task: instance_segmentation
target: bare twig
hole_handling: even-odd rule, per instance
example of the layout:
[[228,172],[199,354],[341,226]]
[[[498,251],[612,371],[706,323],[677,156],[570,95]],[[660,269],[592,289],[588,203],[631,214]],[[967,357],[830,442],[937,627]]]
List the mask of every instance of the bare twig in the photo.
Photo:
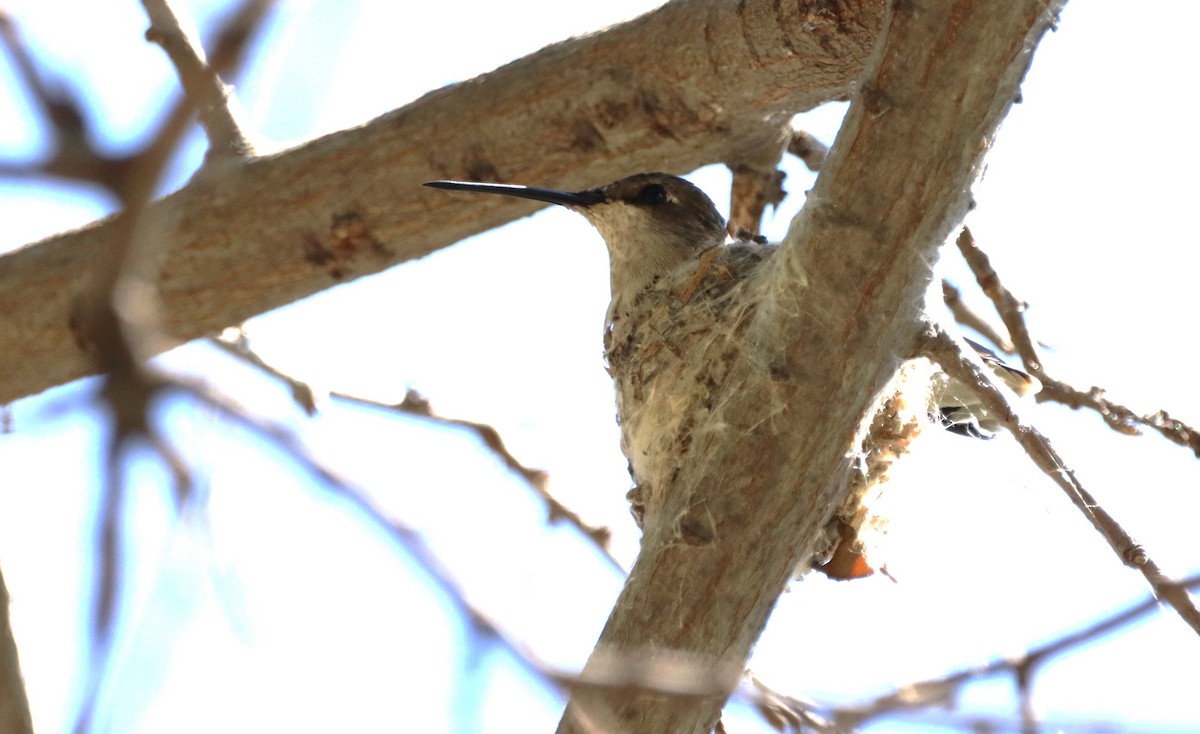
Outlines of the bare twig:
[[121,468],[123,451],[136,441],[145,440],[171,469],[176,481],[176,502],[182,505],[190,493],[190,479],[182,463],[155,428],[150,409],[168,381],[143,365],[160,335],[150,270],[154,245],[153,230],[141,216],[167,157],[142,157],[134,170],[136,177],[124,186],[126,209],[117,217],[125,235],[114,241],[106,259],[94,265],[94,278],[87,293],[76,302],[70,320],[78,345],[92,358],[103,378],[100,395],[111,416],[112,425],[107,442],[107,461],[103,493],[98,513],[95,598],[93,608],[93,656],[89,680],[76,723],[76,732],[90,730],[101,675],[106,664],[115,625],[121,578],[121,548],[119,540],[124,490]]
[[769,168],[759,168],[747,165],[731,166],[732,174],[731,209],[728,227],[732,236],[740,238],[752,238],[758,235],[761,230],[761,222],[767,206],[776,207],[782,202],[785,192],[782,185],[785,174],[773,166]]
[[1010,340],[1003,336],[981,317],[972,310],[962,301],[959,289],[943,278],[942,283],[943,300],[957,322],[980,333],[1001,351],[1008,355],[1014,353],[1014,348]]
[[231,89],[222,82],[216,71],[205,62],[202,49],[189,38],[167,0],[141,0],[152,24],[146,32],[146,39],[161,46],[175,67],[182,86],[199,114],[200,121],[209,139],[208,160],[230,157],[245,157],[251,153],[251,145],[243,134],[234,114],[234,101]]
[[774,207],[782,201],[786,193],[781,185],[786,175],[778,168],[791,129],[789,125],[782,128],[765,128],[760,142],[746,153],[726,163],[732,174],[730,213],[728,225],[729,234],[738,238],[754,238],[759,234],[763,215],[768,205]]
[[973,272],[982,290],[988,295],[1012,337],[1015,348],[1026,368],[1042,382],[1043,388],[1037,395],[1038,402],[1053,401],[1075,409],[1083,407],[1096,411],[1112,429],[1127,435],[1140,434],[1138,426],[1153,428],[1169,440],[1190,449],[1200,459],[1200,430],[1173,418],[1164,410],[1140,416],[1125,406],[1108,400],[1103,389],[1096,386],[1085,392],[1048,375],[1037,354],[1025,324],[1023,314],[1025,306],[1004,286],[986,254],[978,246],[969,229],[964,227],[956,241],[957,246]]
[[[123,203],[137,198],[136,193],[125,191],[129,183],[144,178],[135,172],[145,166],[144,161],[164,159],[170,155],[192,119],[193,108],[187,95],[180,95],[162,119],[157,130],[143,148],[127,154],[109,154],[93,145],[90,125],[77,97],[59,84],[49,82],[39,70],[22,42],[11,18],[0,13],[0,35],[14,60],[20,78],[43,111],[46,129],[54,144],[54,150],[47,160],[34,165],[0,161],[0,175],[25,178],[48,175],[98,184]],[[246,47],[260,25],[273,0],[243,0],[225,20],[215,34],[208,65],[214,72],[229,74],[235,71],[244,59]]]
[[761,220],[767,206],[776,207],[782,202],[787,193],[783,187],[785,176],[778,166],[784,152],[790,153],[801,159],[811,171],[818,171],[830,149],[814,136],[804,131],[793,129],[789,123],[777,136],[771,136],[757,152],[757,159],[745,158],[729,166],[733,175],[729,224],[730,236],[748,238],[758,235],[761,229]]
[[366,493],[338,474],[335,470],[321,462],[304,448],[300,440],[285,427],[250,414],[226,398],[198,384],[173,379],[168,385],[169,389],[187,394],[234,423],[242,426],[278,448],[335,494],[346,500],[368,520],[384,531],[391,540],[419,565],[436,588],[443,592],[475,629],[500,644],[535,672],[545,667],[504,633],[498,624],[485,612],[472,604],[417,532],[389,515]]
[[81,149],[92,150],[87,133],[87,121],[79,103],[61,82],[52,83],[43,78],[27,46],[21,38],[15,22],[4,10],[0,9],[0,37],[12,60],[19,78],[45,117],[60,154],[71,154]]
[[749,675],[749,683],[753,690],[750,696],[750,701],[765,721],[779,731],[804,731],[803,726],[817,732],[839,732],[835,724],[817,713],[818,705],[813,702],[785,694],[768,686],[755,676]]
[[144,358],[154,350],[150,345],[161,339],[150,270],[154,245],[153,231],[142,215],[166,157],[141,159],[136,169],[137,180],[129,181],[124,191],[128,197],[125,210],[119,217],[126,235],[114,241],[109,257],[95,266],[95,278],[88,293],[76,303],[70,321],[79,345],[94,361],[103,377],[101,396],[113,419],[107,444],[107,460],[103,496],[99,509],[96,558],[96,594],[93,609],[93,656],[89,680],[75,726],[77,733],[91,730],[99,686],[115,628],[122,567],[119,537],[124,493],[121,468],[123,451],[134,442],[145,439],[174,473],[177,504],[182,505],[190,493],[191,482],[185,467],[153,425],[151,406],[166,384],[165,379],[145,367]]
[[336,495],[346,500],[370,522],[381,529],[407,555],[416,562],[437,589],[445,595],[474,630],[500,646],[540,680],[568,690],[585,689],[632,690],[687,699],[713,696],[728,690],[741,671],[715,668],[683,654],[672,655],[652,650],[643,655],[622,651],[610,655],[603,664],[591,666],[585,675],[566,672],[548,665],[514,639],[484,610],[473,603],[417,532],[389,515],[365,492],[309,452],[289,429],[249,413],[221,395],[193,382],[175,379],[165,384],[164,388],[188,395],[214,410],[220,415],[274,445]]
[[[1110,633],[1137,620],[1159,607],[1160,601],[1154,597],[1115,613],[1075,632],[1064,635],[1044,645],[1036,647],[1017,657],[996,659],[985,664],[962,669],[944,676],[910,684],[860,706],[836,709],[833,716],[837,724],[836,730],[842,731],[861,725],[872,719],[903,710],[950,703],[965,683],[999,674],[1010,673],[1020,688],[1024,685],[1027,689],[1039,667],[1058,655]],[[1195,589],[1200,586],[1200,576],[1192,576],[1177,583],[1181,589]],[[1022,723],[1027,723],[1032,716],[1027,701],[1022,700]],[[803,708],[814,708],[811,704],[800,702]],[[793,700],[776,693],[779,700]]]
[[802,130],[794,130],[786,151],[801,159],[811,171],[818,172],[829,152],[829,148],[812,134]]
[[1050,444],[1049,440],[1033,427],[1021,422],[1009,406],[1006,399],[974,361],[963,354],[955,340],[945,332],[939,329],[924,336],[924,353],[939,364],[947,374],[973,390],[984,408],[990,413],[1010,432],[1035,464],[1060,487],[1075,506],[1111,546],[1122,562],[1142,572],[1158,598],[1167,602],[1194,631],[1200,634],[1200,612],[1185,589],[1162,573],[1141,545],[1137,544],[1116,520],[1086,491]]
[[601,526],[592,526],[584,522],[580,516],[554,497],[547,488],[548,476],[543,470],[526,468],[508,451],[498,431],[490,425],[473,421],[437,416],[433,411],[429,401],[413,390],[409,390],[401,404],[389,405],[341,394],[334,394],[343,399],[392,410],[430,420],[444,425],[468,429],[476,434],[485,446],[489,449],[510,469],[522,477],[525,482],[546,505],[548,512],[548,521],[552,524],[560,520],[566,521],[591,541],[617,570],[626,571],[612,554],[608,546],[611,536],[609,528]]
[[107,443],[107,459],[103,494],[98,513],[95,598],[93,608],[93,653],[86,692],[77,717],[75,731],[86,732],[92,727],[100,680],[107,662],[116,622],[122,567],[120,533],[125,489],[121,471],[123,452],[136,441],[146,441],[173,473],[176,503],[181,507],[190,495],[191,479],[183,463],[154,425],[150,408],[169,382],[143,364],[155,343],[161,341],[151,267],[154,245],[153,229],[142,215],[167,157],[142,157],[134,168],[135,179],[125,183],[126,207],[119,217],[126,236],[113,241],[109,256],[95,266],[95,278],[87,294],[76,302],[70,323],[80,347],[93,359],[103,377],[101,396],[113,420]]
[[[329,393],[333,398],[392,412],[398,412],[450,427],[466,429],[476,434],[484,445],[526,484],[546,505],[550,524],[564,520],[589,540],[617,570],[626,571],[608,548],[612,533],[607,527],[590,525],[549,492],[547,475],[543,470],[526,467],[509,452],[499,432],[491,425],[468,420],[442,417],[435,414],[430,403],[417,392],[410,389],[401,403],[390,404],[336,391]],[[319,399],[311,385],[283,372],[264,360],[250,348],[242,332],[235,339],[217,338],[212,340],[213,344],[287,384],[298,404],[310,415],[316,412]]]
[[78,344],[91,356],[103,377],[102,397],[113,418],[108,443],[104,491],[98,514],[96,565],[96,591],[93,609],[93,652],[86,692],[75,722],[76,731],[87,731],[92,727],[100,681],[107,663],[117,616],[122,566],[120,536],[125,489],[122,473],[122,459],[125,449],[137,440],[146,441],[173,473],[176,504],[182,507],[191,495],[191,480],[187,467],[155,426],[151,414],[152,403],[172,384],[170,380],[145,367],[144,360],[163,339],[157,318],[155,257],[159,241],[156,224],[143,215],[171,152],[183,134],[183,126],[165,128],[153,144],[131,160],[125,172],[128,176],[112,189],[122,198],[124,209],[116,219],[122,235],[112,240],[106,257],[94,266],[94,278],[88,293],[76,303],[70,319]]
[[986,254],[979,249],[969,227],[964,226],[956,240],[956,245],[974,274],[981,289],[992,301],[1011,336],[1016,350],[1028,370],[1041,379],[1045,373],[1032,344],[1022,314],[1026,306],[1015,298],[1001,283]]

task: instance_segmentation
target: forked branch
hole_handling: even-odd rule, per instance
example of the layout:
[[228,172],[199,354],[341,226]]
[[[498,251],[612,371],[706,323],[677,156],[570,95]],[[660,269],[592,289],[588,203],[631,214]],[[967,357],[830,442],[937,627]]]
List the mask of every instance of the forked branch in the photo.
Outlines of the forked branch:
[[1183,621],[1200,635],[1200,611],[1184,586],[1166,576],[1148,554],[1084,487],[1051,445],[1048,439],[1035,428],[1022,422],[1012,410],[1002,392],[995,386],[978,365],[961,351],[953,337],[939,329],[924,338],[924,353],[939,364],[950,377],[973,390],[984,408],[997,418],[1012,435],[1037,467],[1050,478],[1108,543],[1122,562],[1140,571],[1149,583],[1155,596],[1171,605]]

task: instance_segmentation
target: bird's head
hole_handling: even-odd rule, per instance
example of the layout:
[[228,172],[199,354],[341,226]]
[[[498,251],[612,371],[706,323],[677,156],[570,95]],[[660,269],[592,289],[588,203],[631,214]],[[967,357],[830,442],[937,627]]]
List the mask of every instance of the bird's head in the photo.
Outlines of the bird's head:
[[610,257],[613,302],[635,295],[654,281],[708,248],[722,244],[725,237],[725,222],[710,199],[698,188],[684,179],[664,173],[643,173],[624,178],[602,187],[578,192],[570,192],[523,186],[446,181],[428,182],[427,187],[498,194],[558,204],[580,213],[592,223],[606,241]]

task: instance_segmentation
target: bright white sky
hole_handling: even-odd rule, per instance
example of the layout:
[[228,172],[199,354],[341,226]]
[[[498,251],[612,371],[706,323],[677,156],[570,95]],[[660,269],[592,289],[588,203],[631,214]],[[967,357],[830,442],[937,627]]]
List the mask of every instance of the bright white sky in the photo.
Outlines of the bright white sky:
[[[544,731],[553,727],[562,704],[471,633],[403,555],[285,460],[201,409],[173,403],[162,417],[210,497],[207,510],[173,521],[160,468],[143,458],[134,465],[128,527],[132,587],[109,713],[116,731]],[[1199,194],[1193,85],[1200,10],[1182,1],[1144,4],[1075,1],[1039,50],[1019,104],[1001,130],[969,223],[1010,287],[1031,304],[1029,317],[1052,371],[1085,387],[1098,383],[1138,411],[1162,408],[1198,423],[1192,340],[1198,236],[1190,220]],[[545,213],[257,319],[248,326],[256,348],[279,367],[328,387],[391,401],[417,387],[442,414],[492,423],[524,463],[551,471],[553,492],[591,522],[613,527],[618,556],[630,563],[638,540],[623,497],[628,480],[617,445],[610,384],[601,364],[600,327],[608,295],[604,245],[583,220],[562,210]],[[1140,576],[1126,570],[1006,438],[986,443],[932,434],[892,482],[887,561],[899,584],[879,578],[844,585],[808,578],[783,596],[751,667],[782,691],[824,702],[853,702],[913,680],[1026,649],[1145,596]],[[299,418],[282,388],[198,344],[167,354],[162,364],[209,381],[253,408],[294,424],[317,454],[357,481],[424,536],[475,602],[539,656],[557,666],[579,666],[590,650],[621,582],[570,530],[544,527],[542,507],[471,438],[368,411],[332,406],[313,422]],[[406,3],[297,0],[283,3],[237,90],[253,128],[279,148],[368,120],[434,88],[481,73],[555,41],[631,17],[656,3]],[[0,553],[39,731],[60,731],[70,723],[87,629],[92,521],[104,430],[92,411],[75,409],[95,384],[85,380],[13,406],[16,433],[0,436]],[[139,4],[25,0],[6,4],[34,51],[87,98],[108,148],[134,146],[173,88],[173,75],[158,49],[141,41],[145,24]],[[1052,721],[1108,720],[1132,729],[1194,731],[1200,640],[1166,615],[1048,665],[1035,682],[1037,711]],[[1091,415],[1032,405],[1021,408],[1044,428],[1090,490],[1177,576],[1200,570],[1193,519],[1200,510],[1200,469],[1186,451],[1155,437],[1118,438]],[[104,211],[93,192],[0,182],[0,247],[10,248],[89,221]],[[5,58],[1,68],[0,144],[4,159],[34,157],[44,143]],[[1012,717],[1011,685],[1004,681],[968,687],[963,700],[976,712]],[[767,229],[777,239],[811,185],[812,174],[788,165],[789,199]],[[830,142],[845,106],[831,106],[802,117],[802,126]],[[725,208],[728,173],[713,167],[691,176]],[[180,3],[201,28],[226,7],[224,2]],[[729,731],[766,731],[752,713],[730,713]],[[942,267],[966,291],[972,283],[950,251]],[[198,139],[173,179],[184,181],[202,148]]]

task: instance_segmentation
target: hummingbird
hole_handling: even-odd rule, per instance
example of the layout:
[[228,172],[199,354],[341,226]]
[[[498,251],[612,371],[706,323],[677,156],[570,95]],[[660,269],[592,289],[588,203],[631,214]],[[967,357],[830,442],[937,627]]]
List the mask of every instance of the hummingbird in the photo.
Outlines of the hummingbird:
[[605,319],[604,340],[607,368],[616,386],[617,417],[622,433],[621,445],[635,486],[627,495],[639,527],[658,505],[655,491],[684,459],[717,399],[723,376],[720,362],[704,354],[707,335],[726,331],[738,323],[733,306],[744,299],[729,297],[734,290],[747,286],[759,264],[764,263],[775,248],[749,238],[727,243],[726,223],[707,194],[685,179],[664,173],[641,173],[596,188],[575,192],[506,184],[436,181],[424,184],[434,188],[504,195],[561,205],[584,216],[600,232],[607,246],[610,265],[611,300]]
[[700,253],[725,244],[726,236],[725,221],[709,197],[700,189],[684,179],[664,173],[642,173],[618,180],[605,186],[578,192],[569,192],[529,186],[451,181],[432,181],[424,185],[434,188],[496,194],[561,205],[584,216],[599,232],[605,241],[609,252],[611,297],[606,326],[625,312],[638,294],[658,279],[692,260]]
[[[742,420],[746,411],[721,403],[730,391],[721,390],[726,381],[740,379],[730,371],[738,356],[757,349],[744,337],[758,301],[755,290],[776,247],[743,231],[731,242],[725,221],[707,194],[685,179],[665,173],[640,173],[597,188],[574,192],[520,185],[435,180],[424,185],[434,188],[523,198],[563,206],[584,216],[602,235],[609,253],[611,300],[605,319],[604,340],[607,368],[615,383],[622,446],[635,486],[628,494],[635,519],[643,528],[661,502],[656,489],[667,483],[691,450],[703,450],[703,443],[715,430],[714,421],[727,428],[729,420],[715,418],[728,412]],[[986,437],[984,426],[958,396],[971,394],[948,383],[936,387],[949,403],[930,409],[930,416],[961,435]],[[1004,365],[1005,370],[1033,381],[1032,377]],[[769,371],[769,359],[762,359],[762,368]],[[746,418],[759,423],[768,416]]]

